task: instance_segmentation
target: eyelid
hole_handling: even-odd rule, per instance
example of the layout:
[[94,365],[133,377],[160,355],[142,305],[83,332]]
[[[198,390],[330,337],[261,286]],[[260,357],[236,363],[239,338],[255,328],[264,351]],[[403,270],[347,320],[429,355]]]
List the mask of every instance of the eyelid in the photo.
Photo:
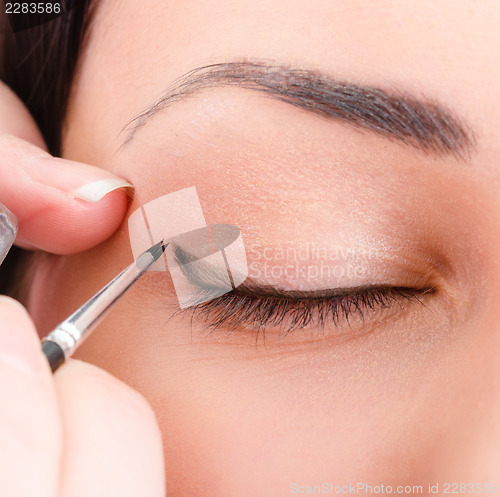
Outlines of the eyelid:
[[[191,269],[183,249],[174,247],[175,258],[180,263],[186,278],[198,288],[198,293],[193,296],[193,304],[189,306],[192,313],[192,320],[204,324],[211,330],[228,329],[232,331],[254,329],[257,333],[272,328],[277,329],[286,335],[294,329],[309,328],[323,331],[327,326],[345,329],[345,323],[350,329],[357,316],[358,328],[363,328],[366,318],[382,317],[382,310],[392,308],[399,310],[394,304],[398,303],[400,312],[404,307],[403,303],[417,302],[422,303],[420,296],[433,293],[436,289],[428,284],[422,288],[422,278],[411,278],[408,274],[399,276],[396,280],[404,281],[413,280],[409,285],[381,284],[377,283],[352,286],[308,290],[283,289],[278,286],[262,284],[247,277],[245,281],[231,291],[220,292],[220,277],[210,264],[198,264]],[[385,313],[385,318],[389,317],[389,313]]]
[[396,287],[393,285],[362,285],[354,287],[341,287],[328,289],[310,290],[286,290],[276,286],[259,284],[254,281],[248,279],[232,293],[264,298],[277,298],[293,300],[311,300],[325,298],[338,298],[351,296],[365,292],[389,290],[396,288],[401,288],[424,293],[432,293],[435,289],[431,287],[420,288]]
[[[330,289],[308,290],[287,290],[275,286],[262,284],[247,278],[244,283],[229,292],[219,292],[219,279],[210,267],[198,267],[192,272],[187,265],[185,276],[199,289],[193,300],[195,304],[190,306],[193,320],[205,324],[209,329],[216,330],[222,328],[235,331],[250,328],[258,332],[271,328],[277,328],[286,335],[293,330],[309,327],[324,330],[328,325],[340,328],[345,324],[350,325],[356,315],[363,326],[368,311],[372,318],[376,312],[390,307],[397,302],[402,308],[402,302],[421,302],[419,296],[434,293],[435,289],[429,286],[420,289],[416,284],[412,287],[389,285],[362,285],[354,287],[339,287]],[[181,250],[178,257],[183,255]]]

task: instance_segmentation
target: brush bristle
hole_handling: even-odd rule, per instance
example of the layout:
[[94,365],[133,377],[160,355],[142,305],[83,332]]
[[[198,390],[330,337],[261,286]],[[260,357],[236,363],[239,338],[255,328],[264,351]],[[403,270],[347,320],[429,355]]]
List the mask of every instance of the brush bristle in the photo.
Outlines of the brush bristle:
[[165,244],[163,240],[162,240],[148,250],[148,251],[153,257],[155,262],[156,261],[162,256],[162,255],[166,248],[168,244]]

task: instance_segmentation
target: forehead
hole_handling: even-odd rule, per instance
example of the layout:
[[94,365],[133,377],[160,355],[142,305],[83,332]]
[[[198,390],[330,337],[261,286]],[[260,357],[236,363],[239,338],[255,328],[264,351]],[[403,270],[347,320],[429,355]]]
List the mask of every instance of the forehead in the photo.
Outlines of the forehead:
[[103,0],[97,9],[87,50],[81,60],[77,89],[71,102],[69,117],[90,130],[95,137],[92,144],[101,154],[109,149],[110,132],[118,134],[125,124],[147,106],[171,83],[188,71],[205,64],[250,58],[264,59],[325,72],[334,78],[366,85],[402,88],[417,95],[427,95],[456,110],[477,132],[483,154],[479,160],[486,169],[497,152],[499,108],[491,103],[500,100],[500,69],[491,62],[499,57],[500,36],[496,28],[500,23],[500,11],[495,1],[483,1],[480,6],[466,0],[458,10],[453,0],[411,2],[319,1],[306,2],[257,0],[253,2],[233,1],[229,10],[225,1],[203,2],[199,1],[165,2],[158,0]]

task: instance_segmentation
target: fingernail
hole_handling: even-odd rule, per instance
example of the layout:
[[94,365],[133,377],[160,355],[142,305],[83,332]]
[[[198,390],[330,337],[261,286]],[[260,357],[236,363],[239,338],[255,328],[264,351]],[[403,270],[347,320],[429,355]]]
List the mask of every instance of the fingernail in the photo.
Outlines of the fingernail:
[[104,169],[77,162],[59,158],[41,156],[27,159],[25,163],[25,170],[32,179],[38,183],[51,187],[64,192],[75,198],[79,198],[88,202],[95,203],[99,201],[111,192],[120,188],[134,188],[131,184],[124,179],[117,176]]
[[23,306],[18,302],[10,297],[0,296],[0,361],[9,366],[32,373],[39,373],[41,364],[39,352],[36,347],[36,342],[33,337],[28,337],[26,333],[34,333],[26,327],[31,326],[29,315]]
[[93,203],[100,201],[105,196],[109,193],[120,188],[131,187],[133,186],[123,179],[119,178],[109,178],[95,181],[84,185],[71,192],[70,193],[76,197]]

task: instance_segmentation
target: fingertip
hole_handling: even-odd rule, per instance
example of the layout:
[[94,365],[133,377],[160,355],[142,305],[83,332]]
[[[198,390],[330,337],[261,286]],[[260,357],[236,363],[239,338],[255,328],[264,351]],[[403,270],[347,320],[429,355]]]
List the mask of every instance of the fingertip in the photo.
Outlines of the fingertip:
[[121,225],[128,209],[129,198],[127,192],[130,188],[119,187],[104,195],[101,199],[96,202],[89,202],[76,199],[75,202],[79,204],[74,216],[69,225],[73,227],[72,238],[67,240],[64,246],[57,247],[53,247],[52,252],[62,254],[71,254],[89,249],[99,244],[109,238]]
[[[57,370],[54,376],[59,393],[63,404],[69,398],[76,413],[82,414],[87,407],[96,406],[97,412],[106,413],[106,418],[120,420],[123,430],[127,432],[127,427],[135,426],[143,431],[142,436],[147,435],[149,440],[155,443],[159,440],[161,445],[161,433],[156,414],[150,404],[142,394],[106,371],[92,364],[72,358],[67,360],[63,366]],[[76,390],[79,395],[72,395]]]
[[125,216],[128,206],[128,196],[125,188],[121,187],[106,194],[97,202],[91,202],[78,198],[64,198],[47,204],[33,216],[21,220],[16,244],[25,247],[33,247],[51,253],[64,255],[80,252],[92,248],[110,237],[120,226]]
[[[30,495],[47,496],[56,494],[59,478],[59,462],[62,451],[62,433],[56,393],[48,364],[41,352],[40,344],[33,324],[26,310],[16,300],[1,296],[0,301],[0,392],[2,392],[2,407],[0,411],[0,433],[2,461],[0,469],[0,486],[2,495]],[[29,478],[25,477],[29,471]]]
[[125,413],[136,421],[140,419],[148,421],[157,426],[156,415],[144,396],[125,383],[104,370],[92,364],[72,358],[67,360],[63,366],[56,371],[55,376],[58,389],[63,393],[73,390],[78,386],[78,391],[82,399],[88,396],[101,399],[101,403],[109,403],[109,408]]
[[[55,377],[64,423],[68,426],[78,426],[79,430],[69,431],[66,441],[67,454],[66,467],[67,471],[62,482],[62,493],[77,488],[82,491],[81,495],[96,495],[96,482],[108,482],[113,495],[165,495],[165,479],[162,436],[155,413],[145,398],[132,388],[98,367],[71,358],[57,372]],[[102,463],[112,459],[114,463],[111,470]],[[99,456],[84,460],[84,456],[92,453]],[[94,474],[94,479],[88,480],[88,473]],[[84,464],[88,471],[82,472]]]
[[85,250],[94,246],[108,238],[119,226],[125,214],[127,205],[127,196],[123,190],[132,190],[133,186],[126,180],[106,169],[75,161],[53,157],[38,147],[15,136],[0,134],[0,174],[2,178],[0,185],[0,200],[18,217],[19,229],[16,243],[23,248],[34,248],[58,254],[69,254]]

